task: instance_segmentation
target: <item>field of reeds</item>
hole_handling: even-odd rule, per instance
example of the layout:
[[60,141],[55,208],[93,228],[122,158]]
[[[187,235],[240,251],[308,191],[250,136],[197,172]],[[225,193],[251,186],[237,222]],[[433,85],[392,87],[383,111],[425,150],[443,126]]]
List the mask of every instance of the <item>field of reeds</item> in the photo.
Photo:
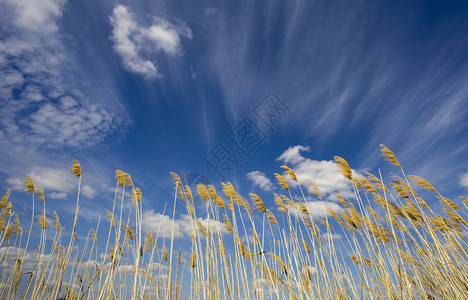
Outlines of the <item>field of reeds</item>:
[[[273,194],[275,207],[270,207],[256,194],[240,195],[232,184],[224,183],[216,190],[215,186],[199,184],[194,191],[183,185],[178,175],[172,174],[175,186],[174,201],[167,203],[173,223],[169,235],[143,230],[143,200],[141,190],[134,185],[129,174],[116,170],[116,187],[114,205],[78,246],[77,225],[80,203],[81,165],[75,160],[70,171],[77,176],[78,187],[73,227],[64,232],[56,213],[52,222],[46,218],[46,201],[41,187],[28,175],[25,180],[25,188],[32,198],[33,213],[26,229],[22,228],[8,189],[0,204],[0,299],[468,299],[467,223],[466,218],[468,198],[450,199],[439,193],[437,188],[421,177],[405,174],[395,155],[383,145],[381,154],[396,170],[386,181],[381,174],[356,176],[343,158],[335,157],[335,162],[353,187],[355,197],[351,200],[336,194],[341,209],[333,210],[323,202],[321,193],[312,181],[301,187],[292,169],[283,165],[284,176],[275,174],[283,192]],[[184,206],[191,223],[190,236],[178,237],[175,225],[176,207]],[[310,202],[322,203],[321,219],[310,213]],[[32,244],[30,234],[40,227],[40,242]],[[203,204],[195,208],[194,197],[201,197]],[[125,209],[125,202],[130,202],[132,209]]]

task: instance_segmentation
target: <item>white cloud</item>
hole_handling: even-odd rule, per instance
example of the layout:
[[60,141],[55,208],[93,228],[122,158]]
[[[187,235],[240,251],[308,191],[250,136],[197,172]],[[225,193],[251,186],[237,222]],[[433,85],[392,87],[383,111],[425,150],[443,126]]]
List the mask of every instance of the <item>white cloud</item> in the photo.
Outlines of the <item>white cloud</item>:
[[6,0],[7,3],[13,6],[14,14],[14,23],[18,26],[33,31],[56,31],[57,29],[56,21],[61,16],[64,4],[66,3],[66,0],[36,0],[32,1],[26,0]]
[[281,156],[276,159],[282,161],[288,164],[296,164],[304,160],[305,158],[299,153],[302,151],[310,151],[310,148],[299,145],[295,146],[290,146],[287,150],[283,152]]
[[81,193],[85,196],[90,199],[93,199],[95,195],[96,191],[91,186],[87,185],[83,185],[81,189]]
[[[328,206],[331,209],[336,212],[340,211],[343,208],[334,202],[322,201],[305,201],[304,204],[308,210],[311,218],[325,218],[327,215],[330,216],[326,210]],[[294,208],[288,205],[288,211],[293,215],[297,215],[304,216],[303,212],[299,209],[299,207]]]
[[460,176],[460,185],[465,188],[468,188],[468,172],[465,173]]
[[18,190],[19,191],[24,189],[24,180],[20,178],[17,178],[11,177],[6,179],[6,183],[14,190]]
[[50,191],[68,192],[72,190],[77,187],[77,180],[68,170],[62,169],[45,168],[41,167],[42,168],[35,168],[29,173],[34,182],[39,183],[45,191],[52,190]]
[[[332,200],[336,199],[334,193],[339,192],[343,197],[350,198],[355,197],[350,183],[342,174],[337,164],[332,161],[318,161],[303,157],[299,152],[305,150],[309,151],[309,147],[298,146],[288,148],[278,159],[290,165],[302,186],[308,186],[308,180],[311,180],[317,187],[322,195]],[[288,176],[284,176],[292,186],[295,184]],[[358,175],[359,173],[353,170],[354,174]]]
[[[70,173],[68,169],[62,168],[34,167],[29,173],[34,183],[38,183],[43,188],[46,198],[57,199],[67,199],[70,192],[77,191],[78,185],[78,180],[74,175]],[[15,190],[24,190],[24,178],[14,177],[10,177],[6,181],[11,188]],[[94,198],[96,192],[94,188],[87,184],[83,184],[80,191],[82,195],[90,199]]]
[[53,199],[66,199],[68,195],[67,193],[63,192],[52,192],[47,194],[47,197]]
[[[159,237],[171,237],[172,230],[172,226],[174,226],[174,237],[181,237],[185,234],[189,234],[193,233],[192,220],[191,216],[185,215],[181,216],[181,218],[175,219],[173,222],[171,217],[159,213],[155,213],[154,210],[145,210],[143,213],[143,227],[145,231],[148,230],[152,231],[155,235],[159,233]],[[200,218],[198,218],[204,227],[212,232],[223,234],[227,234],[227,231],[224,224],[218,221],[210,219],[211,220]],[[196,224],[194,224],[196,232],[198,228]]]
[[111,24],[113,28],[111,39],[114,43],[114,49],[120,56],[126,69],[132,72],[140,74],[148,78],[154,78],[160,76],[157,69],[157,66],[153,60],[146,58],[146,56],[154,54],[160,51],[173,55],[180,52],[180,36],[191,38],[191,31],[186,25],[175,25],[161,18],[153,17],[153,24],[148,27],[139,26],[134,15],[129,7],[119,4],[114,9],[111,19]]
[[[0,264],[0,269],[7,267],[11,268],[12,266],[11,262],[14,262],[18,254],[19,254],[21,258],[24,253],[22,264],[23,272],[27,272],[31,271],[35,268],[37,259],[40,258],[44,261],[52,260],[52,261],[61,259],[56,250],[56,252],[52,254],[37,254],[36,251],[27,251],[23,248],[15,247],[0,247],[0,256],[6,255]],[[72,264],[72,262],[69,263]]]
[[332,240],[340,240],[342,237],[342,235],[335,233],[326,232],[323,236],[322,235],[323,239],[327,240],[331,239]]
[[305,265],[303,266],[301,271],[303,275],[308,275],[315,274],[317,272],[316,268],[312,266]]
[[265,173],[258,171],[254,171],[247,173],[247,178],[251,180],[253,183],[255,185],[266,191],[270,191],[273,190],[273,184],[270,179],[266,177]]

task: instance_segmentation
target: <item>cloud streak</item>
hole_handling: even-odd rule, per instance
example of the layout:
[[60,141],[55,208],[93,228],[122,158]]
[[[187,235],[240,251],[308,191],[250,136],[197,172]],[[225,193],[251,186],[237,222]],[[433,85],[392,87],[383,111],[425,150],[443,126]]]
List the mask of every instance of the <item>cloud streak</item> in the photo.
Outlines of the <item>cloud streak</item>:
[[[234,124],[246,113],[252,99],[260,99],[265,92],[272,89],[286,102],[295,116],[281,127],[284,131],[295,131],[305,138],[313,140],[318,148],[339,145],[357,156],[355,160],[372,169],[379,164],[378,146],[381,142],[394,150],[405,161],[423,175],[428,175],[435,180],[453,177],[462,172],[454,160],[464,160],[467,149],[463,133],[468,131],[466,98],[468,94],[468,71],[466,60],[467,37],[460,29],[467,26],[466,11],[460,12],[460,17],[446,18],[440,15],[428,16],[424,6],[407,2],[401,10],[382,2],[362,1],[355,3],[311,3],[300,1],[290,1],[287,6],[280,1],[271,1],[266,5],[240,3],[235,7],[239,14],[229,16],[227,26],[219,30],[208,50],[213,56],[212,64],[225,96],[225,110]],[[436,24],[428,31],[426,24],[428,17]],[[229,12],[227,7],[219,11]]]

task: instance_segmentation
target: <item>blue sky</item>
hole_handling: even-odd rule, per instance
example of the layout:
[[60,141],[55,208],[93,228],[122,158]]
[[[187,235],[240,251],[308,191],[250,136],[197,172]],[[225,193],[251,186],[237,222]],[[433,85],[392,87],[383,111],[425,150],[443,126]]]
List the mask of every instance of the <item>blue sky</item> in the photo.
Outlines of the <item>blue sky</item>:
[[[220,144],[242,161],[226,176],[246,197],[249,192],[260,193],[271,204],[271,193],[279,190],[273,175],[286,162],[304,179],[313,179],[332,202],[335,191],[345,194],[350,191],[331,161],[335,155],[345,158],[357,172],[382,170],[384,174],[397,171],[382,160],[379,151],[381,142],[395,152],[407,173],[425,177],[445,195],[454,198],[468,193],[468,104],[468,4],[463,1],[288,1],[131,1],[1,0],[0,5],[0,182],[2,192],[11,187],[15,208],[28,216],[30,200],[22,191],[23,177],[29,174],[44,187],[48,207],[66,218],[73,215],[77,182],[68,171],[74,158],[80,160],[83,171],[83,185],[80,218],[94,224],[113,202],[114,170],[119,169],[129,173],[142,191],[148,220],[156,217],[173,195],[170,171],[201,174],[219,187],[221,179],[204,161]],[[271,129],[255,114],[255,108],[274,94],[290,113],[275,117]],[[230,141],[230,132],[246,125],[257,133],[250,141],[247,156]]]

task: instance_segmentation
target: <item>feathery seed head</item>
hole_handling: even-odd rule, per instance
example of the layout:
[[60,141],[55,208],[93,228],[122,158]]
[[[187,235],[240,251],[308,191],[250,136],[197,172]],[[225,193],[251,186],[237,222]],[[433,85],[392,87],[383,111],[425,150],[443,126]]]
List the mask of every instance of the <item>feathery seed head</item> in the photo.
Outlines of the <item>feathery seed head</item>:
[[193,200],[193,197],[192,192],[189,186],[187,185],[185,185],[185,193],[188,199]]
[[115,180],[116,178],[119,186],[124,187],[126,182],[126,173],[120,170],[116,170],[115,173]]
[[358,264],[362,263],[361,262],[358,256],[356,255],[351,255],[350,257],[353,261],[354,263]]
[[226,228],[227,231],[232,234],[234,233],[234,230],[232,224],[230,220],[226,214],[222,215],[224,216],[224,221]]
[[187,202],[186,205],[187,205],[187,209],[193,217],[196,217],[195,210],[193,206],[190,202]]
[[282,212],[286,215],[287,215],[287,209],[283,201],[279,195],[275,193],[274,194],[274,201],[278,208],[278,210]]
[[286,275],[288,275],[288,273],[286,265],[282,260],[280,257],[275,254],[271,252],[268,252],[269,255],[271,260],[275,261],[281,268],[282,272]]
[[166,246],[164,245],[162,250],[163,252],[163,257],[165,261],[166,263],[168,259],[168,252]]
[[34,184],[30,175],[28,173],[25,178],[25,190],[29,193],[33,194],[35,191]]
[[142,198],[142,194],[140,188],[137,187],[136,190],[136,200],[139,202],[141,202]]
[[299,201],[299,207],[302,213],[304,213],[306,215],[310,215],[310,213],[308,209],[305,205],[305,204]]
[[92,228],[91,229],[91,236],[93,240],[94,243],[98,242],[97,241],[97,235],[96,231]]
[[134,235],[132,230],[131,227],[126,224],[123,224],[124,230],[125,228],[126,235],[129,240],[133,240],[134,239]]
[[444,208],[445,213],[447,214],[449,218],[458,223],[462,224],[466,226],[468,226],[468,221],[467,221],[457,213],[453,211],[450,209]]
[[132,188],[132,196],[131,198],[133,207],[137,207],[139,201],[140,202],[141,200],[141,192],[140,188]]
[[173,172],[170,172],[171,175],[176,186],[177,187],[181,187],[182,185],[182,183],[180,177],[178,176],[179,175]]
[[148,235],[148,239],[150,243],[151,243],[154,247],[156,242],[153,236],[151,231],[149,229],[147,233]]
[[2,198],[0,202],[0,209],[3,209],[8,201],[9,197],[11,193],[11,189],[8,189],[4,196]]
[[9,240],[11,235],[12,229],[12,224],[9,224],[6,229],[4,234],[4,238],[7,240]]
[[284,202],[285,201],[291,208],[295,209],[297,208],[295,203],[288,197],[284,195],[280,194],[282,195],[280,195]]
[[203,201],[207,201],[209,197],[209,193],[207,188],[204,184],[200,183],[197,186],[197,192]]
[[290,189],[284,177],[281,175],[277,173],[274,173],[274,174],[282,188],[286,190],[290,190]]
[[318,187],[310,180],[307,180],[309,184],[309,192],[315,195],[321,200],[322,200],[322,196],[319,190],[318,191]]
[[337,164],[340,169],[343,176],[350,180],[352,180],[352,171],[348,164],[346,160],[338,156],[335,156],[334,159],[335,163]]
[[337,220],[339,224],[343,224],[342,221],[333,209],[331,209],[327,204],[326,208],[326,212],[330,214],[333,218]]
[[134,185],[131,177],[128,173],[125,173],[125,185],[128,186],[132,186]]
[[462,200],[466,207],[467,205],[468,207],[468,197],[460,196],[459,195],[460,200],[461,198]]
[[269,210],[265,211],[267,212],[267,217],[270,224],[278,224],[278,222],[273,213]]
[[441,201],[439,202],[449,208],[454,209],[452,210],[460,209],[460,207],[451,200],[448,198],[440,196],[435,196]]
[[76,177],[80,177],[82,173],[81,168],[79,161],[75,159],[74,161],[73,159],[73,164],[70,170],[71,174],[72,172]]
[[262,212],[266,212],[266,208],[263,201],[262,200],[258,195],[252,193],[248,194],[251,196],[252,200],[256,206],[257,209]]
[[37,195],[38,193],[38,198],[40,201],[44,201],[45,200],[45,196],[42,188],[37,182],[35,185],[35,188]]
[[56,212],[54,210],[54,218],[55,228],[56,230],[60,230],[61,229],[61,225],[59,219],[59,218]]
[[12,204],[11,202],[7,202],[6,206],[5,207],[4,211],[7,216],[11,217],[13,212],[12,209]]
[[208,240],[209,234],[207,230],[203,225],[199,219],[196,219],[196,223],[199,229]]
[[291,177],[291,179],[297,182],[298,182],[298,180],[296,175],[293,171],[292,169],[285,165],[281,166],[281,168],[285,169],[287,174]]
[[399,197],[408,199],[409,197],[409,196],[401,186],[395,183],[391,183],[390,185],[395,191],[398,195]]
[[338,201],[339,202],[346,208],[348,208],[348,205],[344,199],[339,193],[335,193],[336,196]]
[[40,217],[39,223],[41,228],[43,229],[41,230],[46,230],[47,226],[47,221],[45,215],[45,211],[43,211]]
[[19,219],[18,215],[15,215],[15,219],[13,225],[13,233],[15,234],[19,234],[21,231],[20,222],[19,224]]
[[216,196],[218,196],[215,188],[214,185],[208,185],[208,191],[211,198],[214,199],[218,197]]
[[190,264],[191,268],[195,268],[196,266],[196,255],[193,251],[193,248],[190,256]]
[[311,252],[311,250],[307,242],[303,239],[302,238],[302,242],[306,251],[309,253]]
[[217,196],[215,196],[217,197],[212,200],[216,203],[214,204],[217,204],[221,209],[225,209],[225,205],[223,199],[221,197]]
[[393,152],[390,150],[385,146],[381,144],[380,143],[381,148],[381,152],[383,157],[389,162],[395,165],[396,166],[401,168],[401,166]]
[[419,186],[424,189],[432,191],[437,192],[437,191],[428,181],[423,178],[419,176],[414,175],[410,175],[408,176],[413,182],[413,183]]
[[107,216],[109,220],[109,221],[114,228],[116,227],[116,224],[113,213],[108,210],[106,210]]
[[226,184],[227,183],[222,183],[223,189],[223,193],[229,198],[227,199],[231,199],[233,196],[233,188],[231,184],[230,183]]

